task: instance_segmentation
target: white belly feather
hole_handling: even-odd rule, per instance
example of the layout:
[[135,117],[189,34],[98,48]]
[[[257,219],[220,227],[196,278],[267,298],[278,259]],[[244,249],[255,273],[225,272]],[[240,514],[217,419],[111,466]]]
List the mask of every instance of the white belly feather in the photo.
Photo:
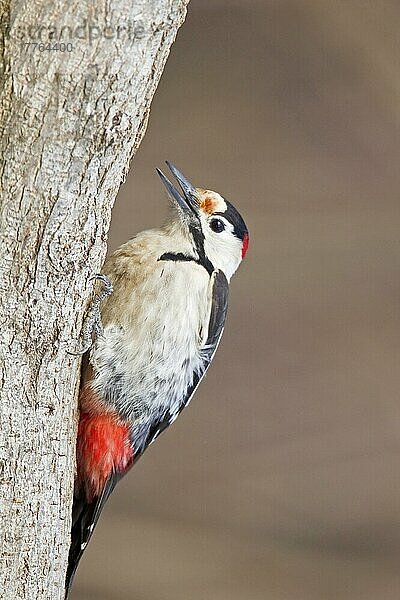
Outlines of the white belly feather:
[[[177,415],[188,388],[192,383],[194,374],[204,370],[204,358],[201,351],[207,337],[211,301],[210,294],[210,279],[205,269],[194,262],[150,261],[148,270],[142,263],[141,272],[145,271],[145,277],[132,279],[132,288],[123,287],[118,286],[118,277],[114,277],[114,291],[103,311],[104,337],[97,340],[91,354],[91,360],[95,377],[92,383],[94,390],[134,424],[144,423],[153,413],[162,413],[167,407],[172,415]],[[123,304],[122,310],[118,313],[114,307]]]

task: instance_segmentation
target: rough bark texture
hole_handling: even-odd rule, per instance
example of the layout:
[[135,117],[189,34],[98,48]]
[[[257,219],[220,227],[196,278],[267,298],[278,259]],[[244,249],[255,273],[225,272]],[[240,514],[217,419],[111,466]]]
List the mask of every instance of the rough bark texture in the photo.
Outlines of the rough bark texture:
[[[144,135],[151,100],[175,35],[185,16],[187,0],[111,0],[107,2],[30,0],[10,2],[0,0],[2,34],[0,112],[1,138],[0,271],[0,373],[1,395],[0,424],[0,597],[6,599],[53,600],[63,597],[63,583],[69,539],[74,462],[76,397],[80,361],[67,353],[78,337],[90,291],[87,278],[101,269],[113,202],[132,156]],[[53,48],[60,41],[72,44],[67,51]],[[42,40],[47,48],[33,46]],[[50,38],[53,49],[46,45]]]

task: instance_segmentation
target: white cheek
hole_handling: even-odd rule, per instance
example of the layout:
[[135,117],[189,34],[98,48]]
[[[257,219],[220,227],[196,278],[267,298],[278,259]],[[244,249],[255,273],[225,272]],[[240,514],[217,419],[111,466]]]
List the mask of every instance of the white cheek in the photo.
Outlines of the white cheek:
[[223,271],[227,278],[229,280],[237,269],[241,260],[241,251],[242,245],[240,240],[229,231],[226,231],[220,234],[210,234],[205,237],[205,251],[214,266],[215,267]]

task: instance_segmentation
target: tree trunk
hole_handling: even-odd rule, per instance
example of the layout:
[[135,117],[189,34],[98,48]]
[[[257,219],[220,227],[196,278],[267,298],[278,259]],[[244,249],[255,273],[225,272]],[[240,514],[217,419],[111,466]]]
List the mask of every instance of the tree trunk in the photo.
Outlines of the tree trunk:
[[64,579],[69,542],[75,448],[76,394],[79,382],[79,360],[67,353],[78,339],[90,293],[89,276],[100,271],[105,254],[112,205],[131,159],[145,132],[150,104],[172,43],[186,13],[187,0],[114,0],[103,2],[84,0],[40,0],[18,1],[0,0],[2,43],[0,109],[1,137],[0,270],[0,373],[1,395],[0,422],[0,597],[9,600],[55,600],[63,597]]

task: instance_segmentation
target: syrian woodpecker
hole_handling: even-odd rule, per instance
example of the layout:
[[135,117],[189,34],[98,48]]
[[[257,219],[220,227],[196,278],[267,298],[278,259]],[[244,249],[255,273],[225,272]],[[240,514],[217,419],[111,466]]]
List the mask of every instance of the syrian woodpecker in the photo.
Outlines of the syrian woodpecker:
[[227,311],[228,283],[246,253],[249,239],[246,225],[237,210],[218,193],[195,187],[171,163],[166,163],[180,186],[180,192],[161,171],[157,170],[172,200],[174,210],[171,217],[163,227],[142,232],[116,250],[105,263],[102,278],[108,288],[95,301],[97,311],[102,299],[101,318],[95,328],[98,334],[90,351],[85,354],[79,402],[80,410],[77,443],[77,462],[72,521],[72,535],[66,583],[67,598],[76,569],[105,503],[116,485],[150,444],[173,422],[189,402],[212,359],[222,334]]

